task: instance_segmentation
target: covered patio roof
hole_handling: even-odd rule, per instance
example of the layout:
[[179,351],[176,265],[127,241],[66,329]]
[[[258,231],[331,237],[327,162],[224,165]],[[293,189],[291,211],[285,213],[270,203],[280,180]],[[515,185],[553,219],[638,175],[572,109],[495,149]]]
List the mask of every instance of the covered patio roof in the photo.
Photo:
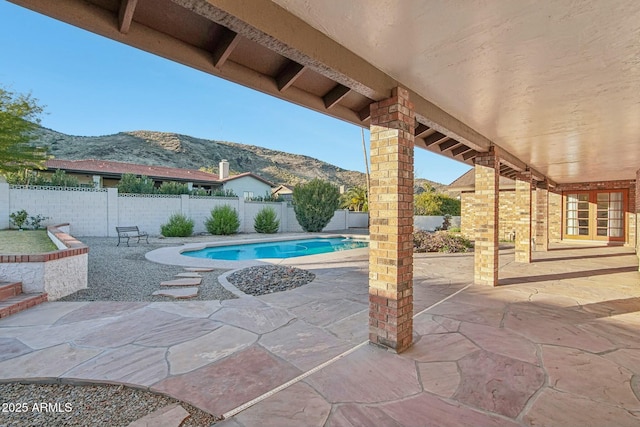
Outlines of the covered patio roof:
[[402,2],[370,1],[215,0],[11,0],[26,7],[127,44],[361,126],[369,127],[369,104],[387,98],[396,85],[409,89],[416,116],[416,146],[471,164],[477,154],[498,146],[504,176],[528,169],[538,181],[547,178],[552,183],[633,179],[640,162],[640,120],[640,64],[637,53],[640,36],[640,3],[631,0],[597,1],[558,1],[541,6],[536,1],[497,2],[430,2],[407,0]]

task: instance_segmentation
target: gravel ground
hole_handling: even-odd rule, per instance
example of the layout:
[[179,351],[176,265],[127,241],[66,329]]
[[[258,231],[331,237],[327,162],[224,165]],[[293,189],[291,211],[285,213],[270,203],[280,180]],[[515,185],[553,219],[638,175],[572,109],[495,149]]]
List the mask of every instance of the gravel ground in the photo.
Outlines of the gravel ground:
[[[156,410],[173,403],[178,403],[192,415],[180,427],[203,427],[210,426],[216,421],[215,417],[192,406],[168,397],[124,386],[104,385],[89,385],[79,386],[64,384],[29,384],[9,383],[0,385],[0,405],[8,404],[0,410],[0,426],[31,427],[83,426],[90,427],[112,427],[127,426],[132,422]],[[54,412],[32,410],[35,403],[52,404]],[[9,404],[18,404],[20,408],[27,408],[26,412],[16,412],[16,407]]]
[[230,274],[226,279],[246,294],[255,295],[261,295],[293,289],[309,283],[314,280],[316,274],[293,267],[274,265],[267,265],[265,266],[249,267]]
[[[88,288],[60,299],[60,301],[174,301],[173,297],[151,296],[153,292],[159,289],[162,281],[174,279],[177,273],[186,272],[182,267],[159,264],[148,261],[144,255],[150,251],[168,245],[157,243],[143,243],[116,247],[117,239],[109,238],[82,237],[81,241],[89,246],[88,267]],[[233,294],[225,289],[218,283],[217,278],[224,270],[216,270],[202,274],[203,278],[198,296],[189,300],[221,300],[237,298]]]

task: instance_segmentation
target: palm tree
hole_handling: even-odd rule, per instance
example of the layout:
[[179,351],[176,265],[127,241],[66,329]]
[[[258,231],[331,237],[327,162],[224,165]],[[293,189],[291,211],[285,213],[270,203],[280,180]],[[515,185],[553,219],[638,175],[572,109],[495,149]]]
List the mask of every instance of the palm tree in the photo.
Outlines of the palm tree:
[[350,188],[343,196],[343,201],[342,206],[343,208],[358,212],[368,212],[367,190],[363,187],[358,186]]

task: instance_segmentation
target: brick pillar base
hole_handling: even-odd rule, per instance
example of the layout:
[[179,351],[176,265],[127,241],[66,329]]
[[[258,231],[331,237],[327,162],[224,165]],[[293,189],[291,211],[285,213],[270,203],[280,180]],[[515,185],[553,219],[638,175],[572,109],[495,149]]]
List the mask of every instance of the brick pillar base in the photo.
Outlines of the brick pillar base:
[[531,195],[532,185],[532,180],[530,172],[525,172],[516,176],[516,189],[515,196],[516,200],[515,205],[516,216],[515,235],[515,262],[531,263],[531,237],[532,199]]
[[413,288],[413,181],[414,119],[413,104],[409,101],[407,89],[395,88],[390,98],[371,105],[371,172],[369,202],[370,228],[369,271],[370,332],[369,337],[371,342],[401,353],[412,345]]
[[499,238],[498,234],[499,228],[498,220],[499,200],[499,159],[494,150],[487,153],[482,153],[475,158],[475,201],[474,205],[475,217],[474,282],[478,284],[496,286],[498,282],[498,252]]
[[548,214],[549,210],[548,188],[546,183],[540,183],[536,191],[535,202],[536,200],[535,219],[535,251],[548,251],[549,238],[548,237]]

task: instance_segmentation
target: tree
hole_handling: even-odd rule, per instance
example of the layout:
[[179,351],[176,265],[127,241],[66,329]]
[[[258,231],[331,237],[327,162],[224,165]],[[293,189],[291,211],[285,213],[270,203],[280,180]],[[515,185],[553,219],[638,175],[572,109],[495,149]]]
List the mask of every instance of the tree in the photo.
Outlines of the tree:
[[0,87],[0,174],[20,171],[24,169],[43,169],[47,157],[45,148],[31,145],[31,133],[40,121],[39,117],[44,108],[38,104],[38,101],[29,94],[25,95],[12,92]]
[[295,186],[293,193],[293,204],[297,220],[304,230],[310,232],[320,232],[329,223],[339,205],[340,194],[338,188],[328,182],[316,178],[305,184]]
[[368,210],[367,190],[362,187],[352,187],[343,195],[341,207],[352,211],[361,212],[367,212]]
[[414,211],[415,215],[437,216],[445,215],[460,216],[460,201],[442,193],[434,192],[424,192],[414,197]]

